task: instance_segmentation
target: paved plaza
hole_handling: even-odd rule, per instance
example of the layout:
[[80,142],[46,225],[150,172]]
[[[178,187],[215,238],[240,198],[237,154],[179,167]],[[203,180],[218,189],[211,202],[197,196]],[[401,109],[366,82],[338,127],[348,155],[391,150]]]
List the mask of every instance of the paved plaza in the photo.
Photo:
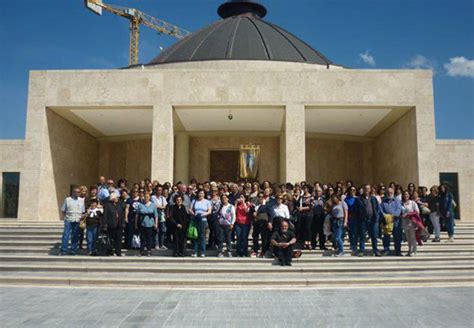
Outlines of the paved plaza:
[[398,288],[334,289],[274,290],[247,291],[243,290],[198,290],[114,289],[5,287],[0,289],[0,318],[3,327],[248,327],[398,327],[472,327],[474,322],[474,287],[457,288]]

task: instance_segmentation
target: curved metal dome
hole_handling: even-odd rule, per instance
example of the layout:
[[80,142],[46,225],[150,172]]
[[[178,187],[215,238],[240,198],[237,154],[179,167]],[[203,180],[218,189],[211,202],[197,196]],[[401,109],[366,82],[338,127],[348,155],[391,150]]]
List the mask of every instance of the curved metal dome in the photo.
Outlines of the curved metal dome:
[[216,60],[253,60],[284,61],[328,65],[333,64],[330,60],[297,37],[280,27],[261,19],[268,13],[264,6],[253,1],[229,1],[219,7],[218,12],[222,19],[186,37],[165,50],[148,64],[150,65],[181,62]]

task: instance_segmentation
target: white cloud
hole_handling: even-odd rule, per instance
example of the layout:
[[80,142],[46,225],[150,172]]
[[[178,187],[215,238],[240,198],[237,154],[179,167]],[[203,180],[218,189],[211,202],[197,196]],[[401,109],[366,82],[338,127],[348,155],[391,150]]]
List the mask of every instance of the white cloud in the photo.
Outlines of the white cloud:
[[405,64],[405,67],[415,69],[430,69],[434,71],[435,69],[435,62],[422,55],[418,54],[419,55],[414,56],[409,62]]
[[365,63],[371,66],[375,66],[376,64],[375,60],[373,56],[369,54],[369,52],[368,50],[364,52],[366,53],[360,53],[359,56],[362,60]]
[[447,76],[451,76],[474,77],[474,60],[470,60],[464,57],[452,57],[454,58],[450,58],[449,63],[445,63],[444,66],[447,72]]

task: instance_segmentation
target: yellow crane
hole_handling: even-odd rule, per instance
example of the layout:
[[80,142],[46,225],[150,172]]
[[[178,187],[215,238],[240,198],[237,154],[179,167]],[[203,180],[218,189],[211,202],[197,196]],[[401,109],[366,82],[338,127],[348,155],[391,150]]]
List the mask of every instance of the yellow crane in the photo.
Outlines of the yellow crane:
[[129,65],[136,65],[139,61],[139,47],[140,25],[142,24],[161,33],[167,34],[180,39],[186,37],[190,32],[187,31],[179,27],[149,15],[137,9],[107,4],[100,0],[84,0],[86,8],[98,15],[102,15],[102,11],[105,10],[119,16],[126,18],[130,21],[130,36],[129,59]]

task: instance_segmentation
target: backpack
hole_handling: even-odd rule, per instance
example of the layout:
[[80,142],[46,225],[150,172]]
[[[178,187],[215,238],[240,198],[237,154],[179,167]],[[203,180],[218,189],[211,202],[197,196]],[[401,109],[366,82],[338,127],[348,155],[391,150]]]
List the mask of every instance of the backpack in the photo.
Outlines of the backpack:
[[109,236],[106,232],[100,232],[97,237],[95,243],[96,243],[96,247],[97,253],[99,256],[106,256],[112,248]]

